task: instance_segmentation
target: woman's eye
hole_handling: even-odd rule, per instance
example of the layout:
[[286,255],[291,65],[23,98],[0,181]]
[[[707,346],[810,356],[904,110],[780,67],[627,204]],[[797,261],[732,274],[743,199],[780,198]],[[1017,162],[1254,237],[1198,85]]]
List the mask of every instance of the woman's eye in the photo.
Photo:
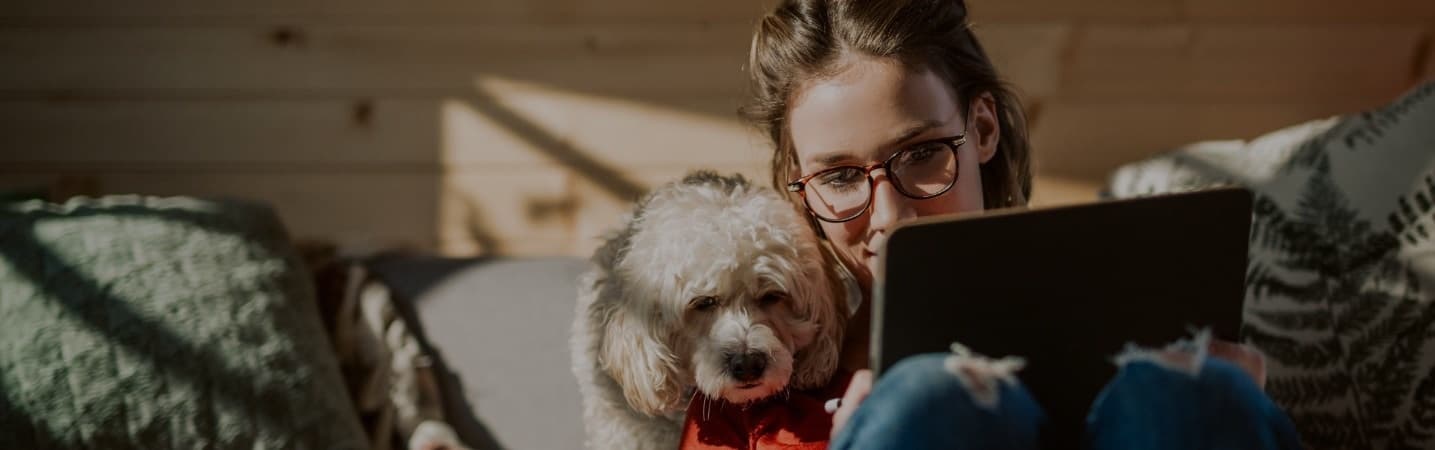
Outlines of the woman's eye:
[[864,180],[865,176],[862,170],[855,168],[842,168],[831,170],[818,177],[818,182],[824,186],[834,188],[845,188],[853,186]]
[[929,159],[938,154],[939,151],[945,150],[945,146],[939,143],[928,143],[918,145],[907,150],[904,159],[912,163],[919,163]]
[[716,298],[711,296],[703,296],[692,299],[690,302],[692,308],[699,311],[707,311],[716,307],[718,303]]

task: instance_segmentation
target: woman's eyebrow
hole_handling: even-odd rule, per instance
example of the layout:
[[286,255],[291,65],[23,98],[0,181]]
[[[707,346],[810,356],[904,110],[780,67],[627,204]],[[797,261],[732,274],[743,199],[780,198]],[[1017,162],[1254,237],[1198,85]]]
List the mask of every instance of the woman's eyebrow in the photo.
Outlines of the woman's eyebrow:
[[844,151],[837,151],[833,152],[816,155],[809,161],[820,167],[825,166],[830,166],[841,162],[854,160],[856,159],[851,153]]
[[[905,128],[893,138],[887,141],[881,148],[890,148],[904,143],[929,130],[944,125],[941,121],[928,119],[909,126]],[[809,159],[810,162],[820,167],[830,166],[841,162],[857,160],[851,151],[844,150],[818,154]]]
[[937,128],[942,126],[943,122],[929,119],[910,126],[906,128],[894,138],[888,141],[883,148],[893,147],[902,144],[931,129]]

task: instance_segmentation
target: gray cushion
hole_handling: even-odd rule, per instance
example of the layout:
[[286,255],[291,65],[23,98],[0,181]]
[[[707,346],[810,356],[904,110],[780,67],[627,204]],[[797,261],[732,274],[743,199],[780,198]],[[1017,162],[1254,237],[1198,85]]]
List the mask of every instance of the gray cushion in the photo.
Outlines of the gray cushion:
[[1299,125],[1249,142],[1205,143],[1119,169],[1108,188],[1116,198],[1231,184],[1247,186],[1256,192],[1246,290],[1246,339],[1266,353],[1270,366],[1268,393],[1289,412],[1311,448],[1435,448],[1435,312],[1435,242],[1429,234],[1435,230],[1435,82],[1421,86],[1385,108],[1362,114]]
[[0,448],[90,448],[123,449],[186,448],[251,449],[255,448],[324,449],[367,447],[316,312],[312,287],[275,216],[266,208],[243,204],[129,196],[94,200],[81,198],[59,206],[37,201],[0,205]]

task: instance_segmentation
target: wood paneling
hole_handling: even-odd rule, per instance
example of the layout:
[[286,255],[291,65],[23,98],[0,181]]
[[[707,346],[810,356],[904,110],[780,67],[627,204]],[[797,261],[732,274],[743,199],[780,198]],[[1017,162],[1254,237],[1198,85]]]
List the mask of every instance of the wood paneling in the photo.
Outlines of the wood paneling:
[[575,206],[570,193],[571,173],[554,166],[532,166],[485,170],[474,170],[450,173],[445,176],[440,204],[439,219],[440,250],[451,255],[504,254],[568,254],[572,246],[571,229]]
[[741,97],[746,88],[742,70],[748,44],[748,26],[562,26],[497,25],[355,26],[328,25],[299,27],[72,27],[0,28],[0,84],[0,96],[38,92],[70,96],[219,96],[294,97],[374,95],[437,96],[470,94],[482,76],[499,76],[546,84],[571,91],[651,101],[678,96]]
[[[731,98],[692,98],[681,101],[688,107],[660,105],[562,90],[538,84],[492,79],[481,83],[482,95],[446,100],[443,105],[444,129],[446,144],[445,162],[467,165],[567,163],[574,167],[653,165],[720,165],[747,164],[767,159],[768,146],[754,129],[736,120],[737,99]],[[725,115],[697,113],[693,110],[727,111]]]
[[1102,181],[1077,179],[1059,176],[1051,176],[1038,174],[1033,181],[1033,192],[1028,204],[1034,208],[1096,202],[1098,194],[1104,185]]
[[1377,0],[1358,2],[1343,0],[1185,0],[1185,14],[1193,21],[1258,21],[1284,23],[1379,23],[1429,22],[1429,18],[1435,18],[1435,2],[1416,0]]
[[1430,30],[1425,36],[1423,43],[1426,51],[1423,57],[1424,68],[1423,71],[1423,81],[1435,81],[1435,26],[1432,26]]
[[0,20],[33,23],[119,22],[210,23],[247,23],[276,20],[324,22],[360,22],[399,23],[419,21],[477,23],[502,22],[566,23],[575,22],[637,22],[660,23],[681,22],[698,23],[729,20],[751,21],[763,13],[772,1],[740,0],[715,1],[691,0],[654,1],[648,0],[552,0],[530,1],[496,0],[355,0],[351,1],[319,0],[192,1],[138,0],[119,2],[99,0],[11,0],[0,4]]
[[973,29],[1001,74],[1009,82],[1015,85],[1029,101],[1037,101],[1057,93],[1064,63],[1064,59],[1074,27],[1063,23],[980,23]]
[[[455,254],[587,254],[643,192],[697,167],[743,172],[764,185],[769,144],[734,115],[747,94],[745,66],[751,27],[774,1],[535,0],[352,0],[167,1],[16,0],[0,4],[0,152],[0,190],[32,185],[57,193],[141,193],[239,196],[272,203],[300,238],[326,238],[351,247],[415,245]],[[1291,124],[1381,105],[1422,77],[1435,78],[1435,1],[1383,0],[1361,3],[1320,0],[969,0],[970,18],[990,55],[1035,113],[1031,131],[1038,171],[1033,206],[1090,201],[1113,167],[1201,140],[1253,137]]]
[[1400,26],[1133,25],[1129,26],[1092,26],[1079,33],[1060,97],[1092,101],[1141,100],[1156,102],[1205,100],[1213,98],[1246,101],[1298,101],[1331,97],[1388,99],[1409,85],[1410,61],[1422,30],[1418,27]]
[[1180,16],[1182,0],[1094,0],[1080,1],[1058,0],[967,0],[969,18],[982,22],[1001,21],[1022,21],[1119,20],[1127,21],[1134,20],[1172,20]]
[[[429,100],[383,99],[323,100],[38,101],[0,101],[0,163],[81,164],[114,163],[131,165],[189,163],[284,170],[330,165],[337,169],[393,164],[421,167],[552,164],[564,159],[583,159],[607,166],[709,164],[748,164],[766,160],[767,148],[761,137],[737,121],[665,107],[507,83],[494,89],[494,97]],[[736,103],[719,101],[689,102],[702,109],[719,103],[732,110]],[[563,152],[581,153],[567,158]]]
[[58,101],[0,101],[0,163],[90,164],[117,163],[125,165],[191,163],[206,165],[264,166],[289,171],[298,166],[313,168],[329,165],[338,171],[359,164],[398,164],[437,167],[441,121],[437,102],[424,100],[353,100],[104,101],[96,102]]
[[1355,112],[1384,103],[1379,99],[1340,102],[1279,104],[1243,103],[1170,103],[1166,104],[1128,103],[1115,104],[1060,102],[1049,105],[1044,109],[1043,118],[1031,132],[1036,162],[1041,172],[1084,180],[1104,182],[1107,175],[1118,166],[1198,141],[1222,139],[1248,139],[1286,126],[1339,114]]

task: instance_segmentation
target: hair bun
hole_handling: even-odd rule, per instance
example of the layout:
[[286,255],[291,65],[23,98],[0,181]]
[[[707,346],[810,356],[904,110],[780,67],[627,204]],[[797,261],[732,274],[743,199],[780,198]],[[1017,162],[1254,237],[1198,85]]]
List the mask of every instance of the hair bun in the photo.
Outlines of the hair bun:
[[964,0],[950,0],[952,4],[954,9],[954,13],[964,21],[966,20],[968,11]]

